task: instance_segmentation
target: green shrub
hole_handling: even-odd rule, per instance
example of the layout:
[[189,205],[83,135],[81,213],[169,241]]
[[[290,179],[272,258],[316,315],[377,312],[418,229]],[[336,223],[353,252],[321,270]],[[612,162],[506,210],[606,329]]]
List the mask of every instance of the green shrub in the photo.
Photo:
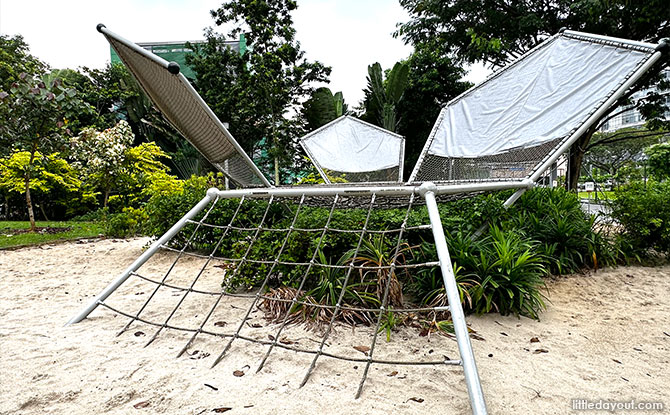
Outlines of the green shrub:
[[534,243],[524,238],[522,234],[514,231],[504,231],[492,226],[489,236],[484,238],[481,245],[482,249],[479,254],[480,260],[473,272],[477,277],[479,284],[473,287],[472,293],[473,301],[473,311],[480,313],[487,313],[494,310],[504,315],[512,313],[525,315],[532,318],[537,318],[539,312],[545,308],[544,297],[541,291],[545,286],[543,278],[547,273],[542,256],[534,250]]
[[[464,309],[481,314],[496,311],[504,315],[512,313],[537,318],[540,311],[545,308],[544,297],[541,290],[545,287],[543,277],[548,273],[543,256],[536,251],[536,243],[526,238],[522,233],[512,230],[504,230],[492,225],[488,235],[480,239],[473,239],[471,234],[458,232],[447,236],[454,271]],[[432,306],[439,306],[447,304],[439,267],[435,267],[418,272],[412,285],[414,291],[423,302]],[[425,242],[422,246],[422,251],[425,256],[418,262],[424,262],[436,259],[434,244]]]
[[650,256],[650,248],[659,253],[670,254],[670,181],[658,182],[650,181],[646,184],[639,182],[634,183],[622,188],[616,192],[617,198],[609,203],[612,209],[611,216],[621,227],[621,242],[625,244],[622,248],[626,253],[643,257]]
[[147,213],[142,209],[140,209],[129,207],[123,209],[122,213],[110,214],[104,220],[104,232],[107,236],[123,238],[142,234],[143,225],[148,218]]
[[516,204],[509,209],[507,220],[503,222],[502,227],[509,230],[515,229],[524,233],[527,238],[538,243],[537,251],[548,259],[550,272],[558,275],[577,271],[585,267],[596,267],[600,264],[605,265],[613,265],[617,260],[610,243],[596,227],[596,217],[585,213],[581,208],[580,203],[576,195],[561,188],[537,188],[525,193]]

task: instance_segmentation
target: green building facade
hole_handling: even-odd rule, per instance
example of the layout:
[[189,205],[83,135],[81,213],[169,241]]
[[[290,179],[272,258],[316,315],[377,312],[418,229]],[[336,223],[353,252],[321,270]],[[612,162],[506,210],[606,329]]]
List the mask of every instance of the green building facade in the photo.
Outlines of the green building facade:
[[[191,68],[186,63],[186,56],[194,51],[186,46],[187,43],[196,44],[205,43],[201,40],[196,41],[157,42],[136,43],[138,46],[159,56],[169,62],[173,61],[179,64],[181,71],[187,78],[191,80],[195,79],[195,74]],[[244,54],[246,50],[246,41],[243,33],[237,41],[228,41],[224,44],[234,50],[241,52],[239,54]],[[112,47],[110,45],[111,64],[120,63],[122,62]]]

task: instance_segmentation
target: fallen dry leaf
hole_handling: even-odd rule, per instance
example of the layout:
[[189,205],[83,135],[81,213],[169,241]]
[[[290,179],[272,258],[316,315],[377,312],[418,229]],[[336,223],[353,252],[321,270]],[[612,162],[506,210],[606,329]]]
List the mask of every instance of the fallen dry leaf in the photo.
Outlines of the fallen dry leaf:
[[149,401],[144,401],[137,403],[132,406],[136,409],[139,409],[147,407],[151,404],[150,403]]
[[296,343],[296,342],[289,339],[285,337],[284,336],[279,342],[286,345],[290,345]]
[[537,337],[533,337],[530,339],[530,343],[536,343],[540,342],[539,338]]
[[397,375],[398,373],[398,371],[393,371],[386,376],[391,377],[392,377]]
[[423,398],[411,397],[405,402],[413,401],[419,403],[423,403],[424,401],[424,399]]
[[368,351],[369,353],[370,348],[367,346],[354,346],[353,348],[362,353],[363,353],[367,355]]
[[613,361],[619,364],[622,364],[622,362],[616,359],[612,359]]
[[232,410],[232,408],[230,407],[221,407],[219,408],[215,408],[211,411],[217,413],[223,413]]
[[233,373],[234,376],[236,377],[240,377],[244,376],[245,373],[244,372],[239,370],[235,370]]
[[225,327],[227,324],[227,322],[223,321],[218,321],[214,323],[214,326],[219,327]]
[[533,353],[535,354],[546,353],[550,352],[546,349],[540,348],[541,349],[536,349]]
[[145,333],[141,331],[138,331],[134,333],[134,336],[138,337],[146,335],[145,334]]

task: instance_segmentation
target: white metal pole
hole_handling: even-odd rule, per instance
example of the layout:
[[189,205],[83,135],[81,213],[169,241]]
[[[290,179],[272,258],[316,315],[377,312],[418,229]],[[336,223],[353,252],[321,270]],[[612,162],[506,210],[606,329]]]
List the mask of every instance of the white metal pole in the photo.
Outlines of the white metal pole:
[[464,372],[473,414],[478,415],[487,414],[486,404],[484,398],[473,352],[470,341],[467,326],[461,304],[460,297],[441,221],[435,196],[436,184],[429,182],[423,184],[418,191],[424,197],[429,215],[436,248],[449,305]]
[[121,285],[128,279],[131,274],[142,266],[163,244],[167,242],[176,234],[177,234],[186,223],[195,216],[216,197],[218,189],[209,189],[206,196],[163,235],[157,240],[139,257],[115,280],[111,283],[84,309],[67,323],[66,326],[77,323],[84,319],[102,302],[108,297]]

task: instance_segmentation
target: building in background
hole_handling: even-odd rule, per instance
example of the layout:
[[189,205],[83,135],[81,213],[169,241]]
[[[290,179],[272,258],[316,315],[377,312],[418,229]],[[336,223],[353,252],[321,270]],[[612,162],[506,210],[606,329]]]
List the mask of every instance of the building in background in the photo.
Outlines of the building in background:
[[[617,115],[605,122],[600,129],[600,132],[607,133],[616,131],[624,128],[641,127],[645,124],[645,121],[638,110],[633,107],[628,107],[630,108],[622,112],[625,108],[615,110],[613,113]],[[670,90],[661,91],[655,86],[650,88],[639,91],[632,95],[631,100],[636,101],[644,98],[650,94],[658,92],[664,96],[665,100],[665,105],[669,108],[664,115],[665,120],[670,120]],[[662,75],[666,80],[670,80],[670,69],[666,69],[662,71]]]
[[[196,40],[192,41],[156,42],[137,43],[137,45],[170,62],[174,61],[180,65],[181,71],[189,80],[195,80],[195,74],[191,68],[186,64],[186,56],[194,51],[185,45],[188,43],[195,45],[204,43],[204,40]],[[238,52],[243,55],[246,50],[246,40],[244,34],[240,34],[240,38],[237,40],[224,42],[225,45]],[[111,64],[120,63],[122,62],[112,47],[110,45]]]

